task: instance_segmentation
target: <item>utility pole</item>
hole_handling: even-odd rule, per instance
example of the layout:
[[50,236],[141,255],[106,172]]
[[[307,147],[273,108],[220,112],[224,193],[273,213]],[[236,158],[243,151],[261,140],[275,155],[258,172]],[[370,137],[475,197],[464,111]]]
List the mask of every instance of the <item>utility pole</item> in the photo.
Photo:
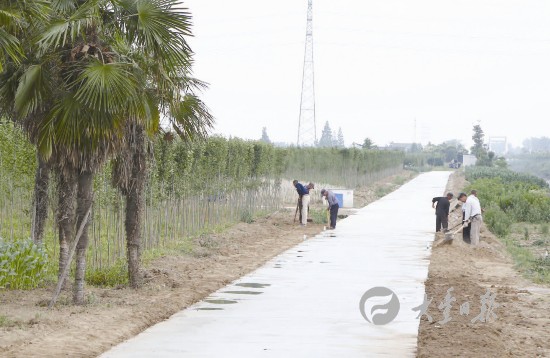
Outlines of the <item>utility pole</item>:
[[415,117],[414,119],[413,136],[413,143],[414,145],[417,141],[417,121]]
[[303,72],[301,98],[298,131],[297,146],[314,146],[317,142],[316,132],[315,111],[314,75],[314,71],[312,21],[313,14],[312,7],[312,0],[308,0],[307,20]]

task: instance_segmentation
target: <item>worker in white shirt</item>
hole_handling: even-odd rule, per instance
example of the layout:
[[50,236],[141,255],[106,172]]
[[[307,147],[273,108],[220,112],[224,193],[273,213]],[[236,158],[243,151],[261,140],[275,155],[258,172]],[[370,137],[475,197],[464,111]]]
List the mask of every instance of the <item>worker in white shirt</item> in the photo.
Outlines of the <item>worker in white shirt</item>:
[[464,213],[463,225],[466,229],[470,224],[470,238],[472,246],[476,246],[479,244],[480,236],[480,230],[482,223],[482,211],[479,200],[477,197],[477,190],[472,190],[470,195],[467,198],[463,197],[459,199],[465,203],[463,207]]

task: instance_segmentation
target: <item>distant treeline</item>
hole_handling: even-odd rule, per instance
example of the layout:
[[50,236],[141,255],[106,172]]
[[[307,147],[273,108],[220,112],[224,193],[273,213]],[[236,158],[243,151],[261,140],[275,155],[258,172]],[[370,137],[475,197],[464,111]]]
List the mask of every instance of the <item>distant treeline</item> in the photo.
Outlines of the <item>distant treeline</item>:
[[[149,183],[159,194],[168,193],[180,196],[217,193],[221,190],[229,190],[246,187],[250,188],[260,186],[263,179],[279,180],[283,178],[290,179],[296,178],[350,187],[354,187],[367,184],[386,172],[401,169],[404,158],[403,152],[391,151],[339,148],[278,148],[262,142],[237,139],[226,139],[222,137],[211,137],[204,141],[188,143],[169,135],[164,137],[159,137],[152,141],[150,148],[152,167]],[[29,144],[19,130],[10,124],[1,124],[0,129],[0,176],[6,179],[11,178],[16,185],[32,190],[36,163],[34,148]],[[102,179],[110,175],[110,165],[106,165],[105,174],[97,176]]]
[[525,154],[513,156],[507,159],[508,165],[510,169],[520,172],[529,173],[545,179],[546,180],[550,180],[550,153],[540,153],[536,154]]

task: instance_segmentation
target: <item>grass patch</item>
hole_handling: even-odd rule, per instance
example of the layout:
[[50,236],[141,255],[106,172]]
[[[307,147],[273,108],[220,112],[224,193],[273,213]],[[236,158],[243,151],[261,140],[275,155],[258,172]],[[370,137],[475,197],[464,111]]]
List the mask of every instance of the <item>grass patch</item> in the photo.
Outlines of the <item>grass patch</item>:
[[313,223],[320,224],[326,224],[328,223],[327,218],[327,210],[325,209],[311,209],[310,207],[309,215],[308,217],[312,219]]
[[18,320],[14,320],[4,315],[0,315],[0,328],[11,328],[16,327],[21,328],[24,326],[24,322]]
[[546,246],[547,244],[547,240],[543,239],[538,239],[533,242],[533,246]]
[[527,224],[515,224],[511,235],[505,238],[501,237],[499,238],[506,246],[507,251],[511,254],[514,260],[515,266],[523,275],[534,282],[547,285],[550,285],[550,257],[545,258],[541,256],[545,248],[547,243],[547,239],[536,239],[530,238],[528,243],[526,243],[525,234],[526,230],[529,230]]
[[374,191],[375,194],[377,198],[379,198],[383,197],[388,194],[392,191],[392,189],[386,186],[377,186]]
[[249,224],[254,222],[254,217],[252,213],[250,211],[246,210],[242,212],[241,215],[240,221],[243,222],[247,223]]
[[407,180],[406,178],[399,176],[398,176],[394,178],[393,183],[394,184],[400,186],[404,184]]
[[4,328],[11,327],[15,325],[13,321],[8,317],[4,315],[0,315],[0,328]]
[[126,260],[120,259],[115,262],[115,264],[104,268],[94,269],[89,269],[87,270],[85,279],[88,284],[99,287],[115,287],[121,285],[128,285],[128,273],[127,269]]
[[532,266],[533,273],[535,277],[535,282],[542,283],[546,283],[546,284],[550,283],[550,259],[546,258],[538,258],[533,261],[533,268]]

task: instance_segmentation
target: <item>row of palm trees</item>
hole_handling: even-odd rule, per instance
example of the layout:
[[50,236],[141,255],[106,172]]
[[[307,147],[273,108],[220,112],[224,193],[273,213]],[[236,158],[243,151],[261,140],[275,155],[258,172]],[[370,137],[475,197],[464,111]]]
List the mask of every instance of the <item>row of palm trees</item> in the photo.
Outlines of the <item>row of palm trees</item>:
[[76,228],[84,228],[76,246],[76,264],[73,299],[76,304],[84,303],[84,279],[88,241],[87,219],[93,200],[93,176],[110,158],[115,159],[113,182],[125,197],[126,203],[125,223],[129,280],[131,287],[138,287],[140,283],[139,267],[140,263],[141,219],[144,203],[143,194],[146,177],[150,138],[161,131],[160,120],[167,122],[185,140],[206,136],[213,123],[213,118],[196,93],[207,86],[192,76],[193,54],[186,40],[191,34],[191,15],[175,0],[0,0],[0,115],[12,119],[21,126],[37,149],[38,162],[34,192],[32,238],[41,245],[47,212],[47,195],[51,172],[57,179],[57,223],[60,249],[59,264],[60,275],[68,264],[69,243],[75,239]]

